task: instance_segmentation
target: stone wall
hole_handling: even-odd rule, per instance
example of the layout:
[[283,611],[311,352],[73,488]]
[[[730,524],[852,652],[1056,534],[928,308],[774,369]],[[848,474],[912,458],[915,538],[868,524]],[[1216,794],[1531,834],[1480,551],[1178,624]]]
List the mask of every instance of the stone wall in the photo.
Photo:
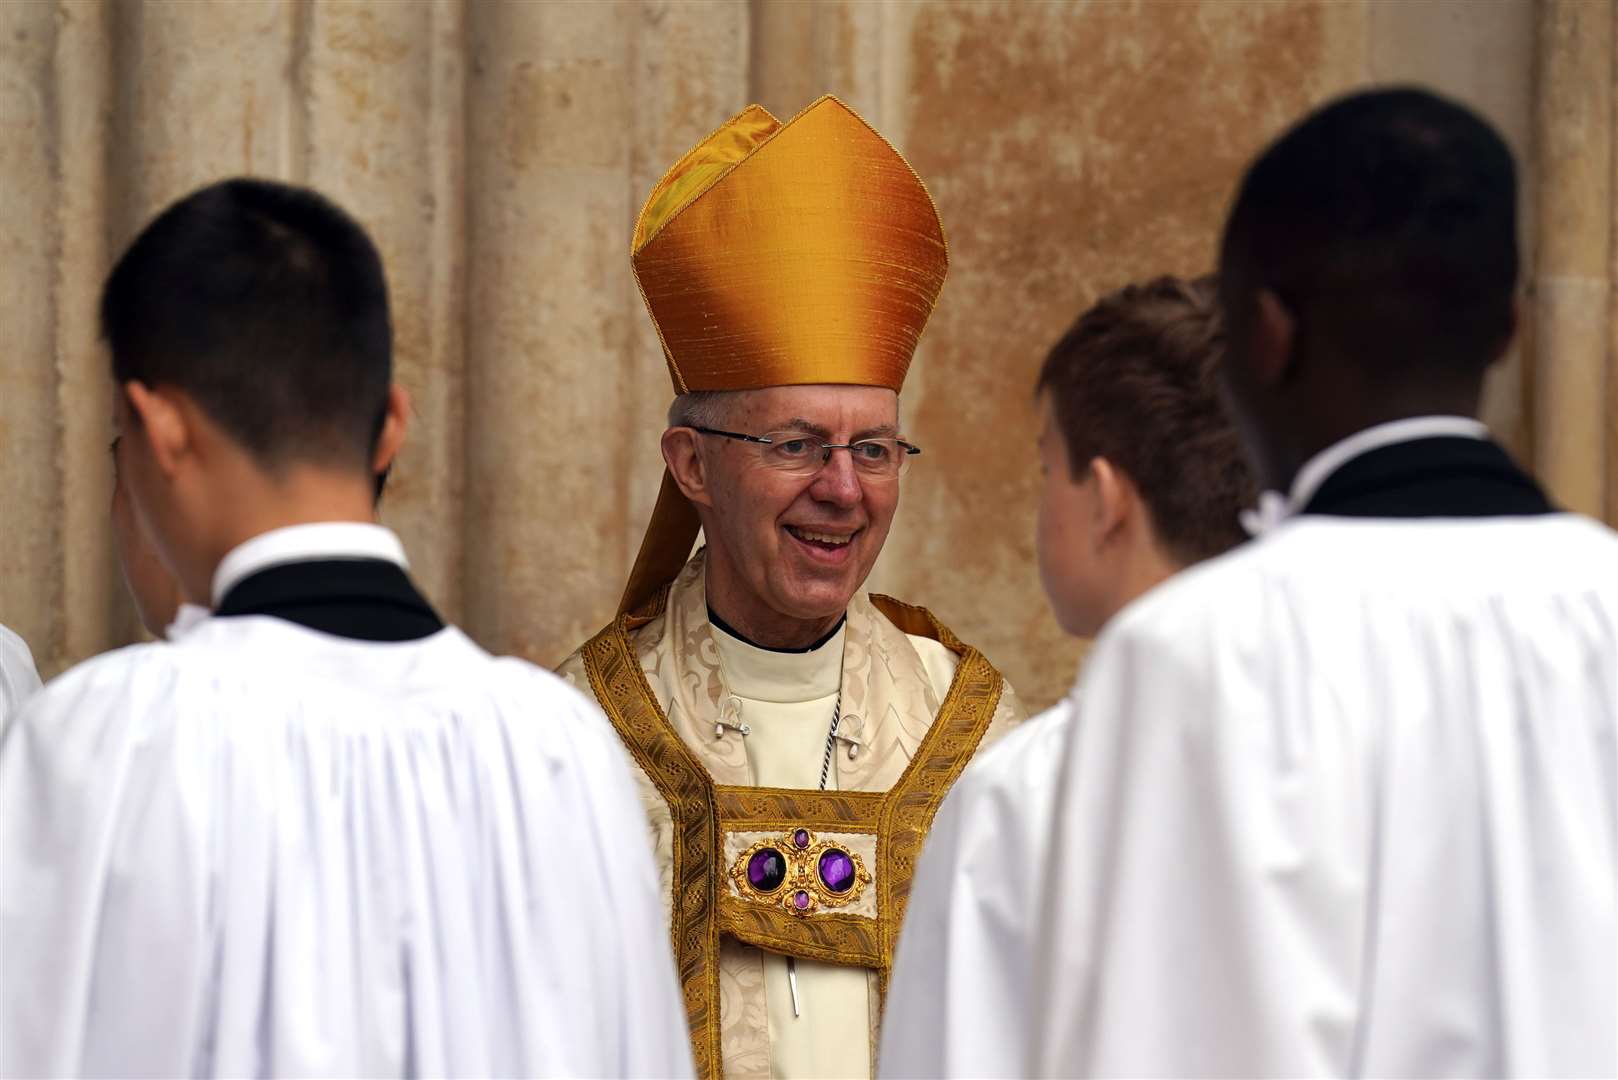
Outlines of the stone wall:
[[909,433],[925,448],[873,586],[927,605],[1001,664],[1034,705],[1049,704],[1070,682],[1079,647],[1059,635],[1039,595],[1032,550],[1036,470],[1030,384],[1044,349],[1086,302],[1133,277],[1209,269],[1219,218],[1244,161],[1290,119],[1318,101],[1368,81],[1419,81],[1476,103],[1500,125],[1522,158],[1529,253],[1523,343],[1490,382],[1486,419],[1570,506],[1618,520],[1618,294],[1615,0],[1331,0],[1043,3],[732,0],[542,3],[495,0],[16,0],[0,5],[0,288],[6,313],[0,392],[0,619],[28,638],[47,673],[138,635],[108,550],[108,382],[93,323],[97,289],[110,260],[161,205],[216,177],[249,172],[315,184],[357,213],[381,243],[394,292],[400,372],[419,413],[384,507],[435,602],[488,647],[553,664],[610,616],[660,479],[656,436],[670,388],[628,269],[628,236],[643,196],[674,157],[751,99],[786,117],[826,90],[845,97],[907,154],[938,200],[954,254],[951,275],[903,399]]

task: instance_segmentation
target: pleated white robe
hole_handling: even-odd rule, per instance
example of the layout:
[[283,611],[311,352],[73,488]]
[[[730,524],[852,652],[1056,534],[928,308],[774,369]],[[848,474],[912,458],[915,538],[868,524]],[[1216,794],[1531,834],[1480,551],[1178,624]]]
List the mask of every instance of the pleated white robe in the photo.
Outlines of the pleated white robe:
[[1027,1077],[1033,1069],[1020,1025],[1031,1008],[1031,973],[1019,946],[1037,913],[1036,894],[1044,873],[1060,766],[1059,750],[1077,711],[1070,697],[1021,725],[971,762],[952,788],[934,820],[912,884],[911,899],[899,942],[882,1027],[880,1074],[885,1077]]
[[41,683],[30,650],[22,638],[5,626],[0,625],[0,734],[4,731],[7,722],[40,687]]
[[521,661],[492,659],[453,627],[416,642],[376,643],[336,638],[267,616],[201,619],[175,629],[175,641],[122,649],[74,669],[33,700],[0,742],[0,1075],[307,1076],[689,1075],[687,1032],[643,820],[616,735],[594,706],[553,676]]
[[1618,536],[1584,518],[1553,516],[1464,520],[1295,519],[1237,552],[1182,574],[1121,613],[1097,641],[1051,755],[1052,797],[1018,804],[1033,758],[1013,768],[1018,743],[997,749],[969,768],[942,810],[917,874],[885,1023],[883,1068],[886,1075],[1215,1076],[1614,1076],[1618,1060]]

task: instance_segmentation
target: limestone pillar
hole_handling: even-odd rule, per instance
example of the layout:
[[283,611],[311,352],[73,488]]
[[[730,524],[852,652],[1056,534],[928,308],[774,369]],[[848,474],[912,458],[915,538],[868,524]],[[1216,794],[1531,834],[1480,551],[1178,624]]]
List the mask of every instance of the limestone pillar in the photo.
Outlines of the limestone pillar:
[[1556,501],[1570,509],[1600,517],[1604,510],[1608,451],[1604,443],[1611,428],[1612,298],[1614,203],[1614,67],[1615,4],[1610,0],[1543,0],[1539,9],[1537,99],[1538,137],[1534,165],[1538,183],[1538,241],[1534,262],[1535,387],[1534,404],[1534,466]]
[[0,220],[0,295],[7,296],[5,322],[7,360],[0,368],[0,510],[0,619],[28,640],[39,663],[48,668],[63,649],[61,602],[62,523],[55,512],[62,475],[56,416],[59,380],[54,364],[56,277],[59,243],[53,180],[59,171],[56,134],[59,120],[50,91],[56,75],[58,37],[55,4],[0,4],[0,143],[0,158],[7,168],[7,213]]
[[292,7],[296,19],[289,179],[311,185],[333,198],[361,220],[379,246],[387,272],[393,316],[395,377],[413,396],[413,417],[382,504],[382,520],[401,534],[418,584],[447,618],[458,620],[461,612],[462,506],[465,467],[463,405],[466,266],[465,231],[465,6],[458,0],[324,0]]

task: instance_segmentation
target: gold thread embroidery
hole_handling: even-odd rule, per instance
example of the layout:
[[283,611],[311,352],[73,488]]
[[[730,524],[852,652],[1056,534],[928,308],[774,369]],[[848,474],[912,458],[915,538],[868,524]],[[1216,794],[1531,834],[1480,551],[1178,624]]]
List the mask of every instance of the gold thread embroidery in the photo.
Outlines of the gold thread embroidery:
[[713,792],[723,828],[730,832],[742,827],[760,829],[809,827],[848,832],[877,832],[881,808],[888,793],[861,791],[820,791],[762,787],[716,786]]
[[884,801],[880,825],[878,917],[884,962],[879,971],[879,985],[884,1002],[897,937],[907,903],[913,874],[927,831],[942,800],[980,742],[993,717],[1003,689],[1003,677],[976,648],[965,645],[925,608],[904,604],[890,597],[872,594],[871,603],[901,629],[924,622],[936,640],[961,656],[954,678],[924,741]]
[[584,646],[583,660],[592,691],[639,767],[647,774],[670,809],[673,828],[673,913],[671,937],[691,1034],[696,1076],[719,1077],[722,1065],[719,987],[717,880],[712,870],[721,853],[712,781],[706,770],[675,732],[648,685],[627,631],[633,626],[642,625],[662,612],[670,589],[665,585],[642,612],[618,617]]

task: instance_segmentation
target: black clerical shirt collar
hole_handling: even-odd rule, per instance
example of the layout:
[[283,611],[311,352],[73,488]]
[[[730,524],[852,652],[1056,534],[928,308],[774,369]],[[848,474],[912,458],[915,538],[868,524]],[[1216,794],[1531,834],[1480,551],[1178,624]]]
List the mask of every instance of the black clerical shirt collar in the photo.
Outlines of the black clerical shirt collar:
[[1391,519],[1503,517],[1555,513],[1555,509],[1537,483],[1515,463],[1503,449],[1489,439],[1486,427],[1473,419],[1456,416],[1424,416],[1373,426],[1338,442],[1311,458],[1299,471],[1287,496],[1271,491],[1261,494],[1258,509],[1242,513],[1242,524],[1253,536],[1265,533],[1297,515]]
[[765,651],[786,654],[803,654],[813,652],[828,644],[839,632],[846,621],[846,612],[827,633],[810,645],[801,647],[779,648],[761,644],[753,640],[734,628],[718,615],[712,607],[708,606],[707,611],[710,624],[730,636],[754,648]]
[[1457,437],[1482,441],[1488,439],[1488,429],[1482,422],[1469,417],[1446,415],[1432,415],[1401,419],[1372,426],[1340,440],[1315,455],[1299,469],[1286,500],[1294,512],[1308,505],[1315,494],[1334,473],[1353,460],[1371,452],[1395,444],[1436,437]]
[[251,539],[229,553],[214,575],[215,617],[268,616],[342,638],[371,642],[413,642],[439,633],[445,625],[409,578],[402,548],[395,534],[378,526],[361,523],[323,523],[279,529]]
[[232,549],[220,562],[213,577],[211,592],[212,604],[216,609],[231,589],[247,578],[273,566],[289,563],[336,560],[377,560],[393,564],[403,570],[409,569],[402,543],[392,531],[380,525],[357,522],[329,522],[296,525],[275,529],[252,538]]

